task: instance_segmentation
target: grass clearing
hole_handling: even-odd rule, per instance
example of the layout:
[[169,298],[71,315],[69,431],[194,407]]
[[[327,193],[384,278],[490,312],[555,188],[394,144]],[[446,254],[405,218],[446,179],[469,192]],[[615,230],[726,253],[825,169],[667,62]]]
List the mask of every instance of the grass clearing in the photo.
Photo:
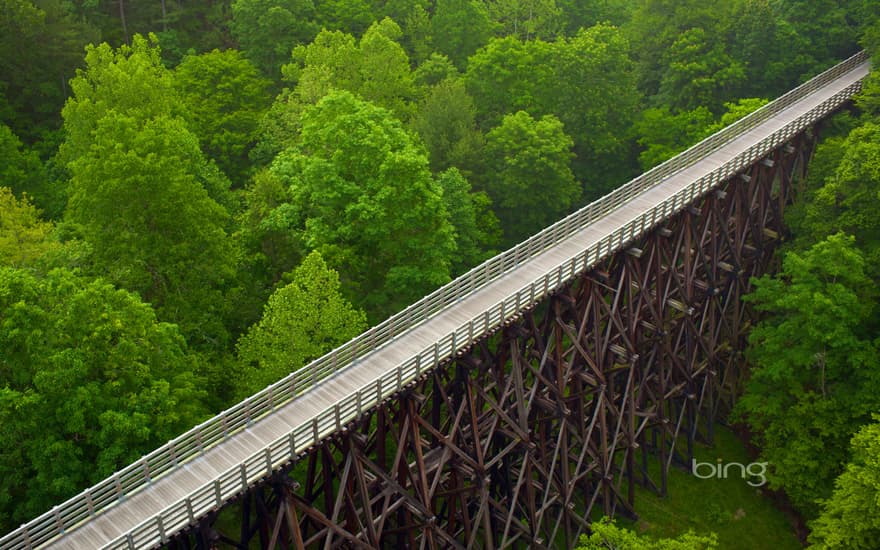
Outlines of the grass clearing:
[[[758,478],[740,477],[741,470],[734,465],[727,470],[727,477],[702,479],[680,469],[672,468],[669,474],[667,497],[659,497],[648,490],[637,487],[635,504],[640,520],[634,522],[619,518],[618,524],[657,538],[674,537],[691,529],[698,533],[715,532],[719,539],[719,548],[723,550],[760,549],[793,550],[802,548],[788,518],[760,488],[751,486],[748,482],[758,483]],[[734,462],[747,465],[752,462],[746,449],[733,432],[719,425],[716,429],[714,447],[695,445],[696,461],[717,465],[719,458],[722,465]],[[648,466],[654,476],[659,470],[659,463],[653,459]],[[697,470],[701,475],[708,476],[711,468],[706,466]],[[758,474],[760,469],[756,467],[751,471]]]

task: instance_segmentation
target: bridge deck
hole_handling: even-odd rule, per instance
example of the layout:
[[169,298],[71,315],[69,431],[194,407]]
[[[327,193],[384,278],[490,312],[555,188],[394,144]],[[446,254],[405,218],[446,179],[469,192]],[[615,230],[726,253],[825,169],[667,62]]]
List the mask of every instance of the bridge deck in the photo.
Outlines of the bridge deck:
[[225,471],[239,464],[271,442],[309,421],[322,411],[364,387],[468,321],[554,268],[565,263],[590,246],[699,178],[719,167],[765,137],[865,76],[870,68],[864,64],[808,96],[689,167],[676,173],[579,232],[524,263],[496,281],[472,293],[454,306],[429,319],[348,367],[221,444],[210,449],[202,456],[188,462],[55,541],[53,547],[72,549],[90,549],[99,548],[125,534],[145,519],[160,513],[168,504],[184,498],[204,486],[209,485]]

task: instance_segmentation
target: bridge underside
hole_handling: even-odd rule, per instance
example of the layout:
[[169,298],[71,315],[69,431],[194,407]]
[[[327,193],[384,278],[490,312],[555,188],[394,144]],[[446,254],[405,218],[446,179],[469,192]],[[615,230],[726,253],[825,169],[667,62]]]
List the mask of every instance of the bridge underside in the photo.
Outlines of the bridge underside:
[[489,335],[455,360],[431,372],[305,455],[296,463],[168,543],[170,547],[395,548],[569,548],[600,515],[634,514],[635,483],[665,494],[669,467],[689,465],[695,441],[712,442],[714,421],[728,412],[743,382],[745,337],[753,315],[741,297],[749,291],[750,278],[769,271],[773,250],[783,234],[782,213],[816,143],[809,131],[631,244],[495,334]]

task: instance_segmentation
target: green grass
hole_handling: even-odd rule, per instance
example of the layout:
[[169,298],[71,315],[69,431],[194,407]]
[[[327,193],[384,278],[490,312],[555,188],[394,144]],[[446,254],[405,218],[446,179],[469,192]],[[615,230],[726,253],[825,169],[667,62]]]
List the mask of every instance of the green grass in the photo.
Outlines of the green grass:
[[[781,550],[802,548],[788,519],[761,490],[748,484],[748,479],[741,479],[739,468],[730,468],[727,479],[701,479],[675,467],[669,473],[667,497],[659,497],[651,491],[637,488],[635,505],[639,518],[637,523],[620,519],[618,524],[656,538],[674,537],[691,529],[699,533],[715,532],[719,537],[719,549],[766,549]],[[698,445],[694,448],[697,461],[715,464],[719,458],[723,463],[738,462],[747,465],[752,461],[743,445],[729,429],[717,427],[714,447]],[[660,464],[654,459],[649,467],[655,477]],[[708,468],[703,468],[699,473],[708,474]],[[755,484],[758,479],[751,478]]]

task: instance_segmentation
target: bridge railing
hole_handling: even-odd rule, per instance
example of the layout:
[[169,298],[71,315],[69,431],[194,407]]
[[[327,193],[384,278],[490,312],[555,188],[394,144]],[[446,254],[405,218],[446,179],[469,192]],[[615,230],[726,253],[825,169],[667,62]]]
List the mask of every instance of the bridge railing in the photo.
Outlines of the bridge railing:
[[[38,547],[77,527],[115,503],[129,498],[173,469],[198,456],[368,354],[557,243],[568,238],[640,194],[740,136],[864,62],[868,58],[863,51],[823,73],[598,200],[577,211],[516,246],[492,258],[352,340],[171,441],[113,475],[0,539],[0,550]],[[550,271],[480,315],[463,324],[440,341],[318,415],[312,421],[295,428],[292,433],[277,440],[188,497],[169,505],[161,514],[146,520],[125,536],[113,542],[111,548],[137,548],[154,546],[211,510],[217,508],[332,433],[399,390],[419,376],[505,322],[671,215],[751,164],[840,106],[860,88],[860,81],[768,137],[641,216],[635,218],[577,256]]]

